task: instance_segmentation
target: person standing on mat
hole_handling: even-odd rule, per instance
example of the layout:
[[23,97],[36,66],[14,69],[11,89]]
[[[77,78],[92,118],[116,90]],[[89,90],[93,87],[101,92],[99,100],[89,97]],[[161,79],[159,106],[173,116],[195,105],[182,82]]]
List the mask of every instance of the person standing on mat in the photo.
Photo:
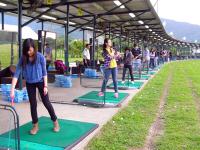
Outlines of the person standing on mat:
[[90,44],[86,44],[85,49],[83,51],[83,59],[84,67],[87,68],[90,66],[90,53],[89,48],[90,50]]
[[49,45],[49,43],[46,43],[45,53],[46,63],[46,68],[48,72],[49,65],[51,64],[52,60],[52,49]]
[[34,135],[38,132],[39,128],[38,123],[37,106],[36,95],[36,88],[38,88],[42,101],[44,105],[48,111],[50,115],[54,125],[53,130],[55,132],[59,132],[60,129],[56,114],[55,115],[54,109],[52,105],[49,100],[48,91],[47,78],[46,61],[44,56],[36,50],[33,39],[28,38],[30,39],[25,39],[23,43],[23,54],[21,58],[20,58],[17,66],[16,71],[12,80],[11,92],[10,94],[11,98],[14,98],[14,92],[17,81],[21,72],[23,76],[26,81],[26,86],[29,98],[30,104],[31,115],[32,119],[33,127],[30,131],[30,134]]
[[145,67],[145,63],[148,71],[149,69],[150,55],[150,52],[147,46],[144,47],[143,56],[143,70]]
[[118,98],[118,94],[117,77],[117,67],[116,58],[120,57],[119,56],[119,53],[116,53],[114,49],[112,47],[112,43],[110,39],[106,38],[104,41],[103,48],[104,65],[104,79],[102,85],[101,90],[98,94],[98,96],[104,96],[104,94],[106,87],[107,83],[109,79],[110,74],[112,74],[112,78],[114,86],[115,93],[114,96],[116,98]]
[[141,50],[136,43],[134,43],[134,47],[131,51],[133,56],[134,56],[132,63],[134,69],[136,70],[137,69],[140,75],[141,73],[141,59],[142,53],[141,55]]
[[126,83],[125,82],[125,80],[126,70],[129,69],[129,71],[131,79],[131,83],[134,83],[133,71],[132,66],[132,60],[133,56],[129,48],[127,48],[129,47],[125,48],[124,59],[124,65],[123,69],[122,84]]

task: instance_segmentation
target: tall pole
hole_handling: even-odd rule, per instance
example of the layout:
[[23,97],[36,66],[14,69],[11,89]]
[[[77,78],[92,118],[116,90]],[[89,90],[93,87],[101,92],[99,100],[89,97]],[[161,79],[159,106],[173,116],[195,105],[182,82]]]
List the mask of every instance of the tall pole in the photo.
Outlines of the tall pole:
[[96,32],[96,16],[94,16],[93,23],[93,36],[92,49],[92,68],[95,68],[95,46]]
[[41,29],[43,32],[44,28],[44,21],[41,21]]
[[69,4],[67,4],[67,11],[66,18],[65,33],[65,64],[67,67],[67,74],[69,70],[68,52],[69,52]]
[[11,63],[13,66],[14,62],[14,60],[13,62],[14,58],[14,52],[13,48],[14,40],[14,32],[12,32],[11,35],[12,35],[11,44]]
[[[22,26],[21,28],[22,22],[22,0],[18,0],[18,43],[19,59],[20,59],[22,55]],[[22,88],[22,74],[20,74],[19,79],[19,87],[21,91]],[[18,149],[20,150],[20,146],[19,133],[20,135],[19,131],[19,128],[17,128],[18,142],[17,140]]]
[[1,20],[2,18],[2,30],[4,30],[4,12],[2,12],[1,15],[2,15]]
[[122,50],[122,27],[121,25],[120,36],[120,53]]
[[130,43],[129,38],[129,31],[128,34],[128,38],[127,36],[128,40],[128,48]]
[[[22,25],[21,27],[22,23],[22,0],[18,0],[18,45],[19,57],[18,55],[19,59],[20,59],[22,55]],[[22,74],[20,74],[19,79],[19,87],[21,91],[22,88]]]
[[111,23],[109,23],[109,40],[111,37]]
[[83,28],[83,38],[82,36],[83,42],[83,50],[85,46],[85,30]]

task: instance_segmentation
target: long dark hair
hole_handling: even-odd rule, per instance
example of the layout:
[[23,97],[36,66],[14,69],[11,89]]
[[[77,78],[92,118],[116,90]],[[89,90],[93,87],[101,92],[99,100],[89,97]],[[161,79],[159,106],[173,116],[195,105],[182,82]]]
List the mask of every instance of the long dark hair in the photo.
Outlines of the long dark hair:
[[130,53],[130,49],[131,48],[127,47],[125,48],[125,52],[128,50]]
[[25,67],[29,61],[29,57],[28,52],[30,47],[33,47],[34,48],[34,52],[33,61],[30,63],[34,64],[36,62],[37,56],[37,50],[34,43],[34,40],[30,38],[26,39],[25,39],[23,43],[23,48],[22,52],[23,50],[22,62],[22,66]]
[[104,40],[103,49],[103,53],[107,53],[106,47],[107,47],[108,42],[110,39],[109,38],[105,38]]

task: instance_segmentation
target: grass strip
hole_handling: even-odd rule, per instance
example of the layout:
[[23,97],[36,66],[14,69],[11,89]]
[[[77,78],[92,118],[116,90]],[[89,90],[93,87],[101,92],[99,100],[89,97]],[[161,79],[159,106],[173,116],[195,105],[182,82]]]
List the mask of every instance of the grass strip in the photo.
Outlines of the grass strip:
[[[194,68],[199,67],[200,63],[199,62],[194,64],[193,61],[185,61],[181,62],[176,62],[173,66],[176,71],[175,70],[170,88],[167,99],[167,104],[165,108],[164,115],[165,120],[164,123],[165,124],[164,129],[164,133],[162,137],[157,141],[156,147],[155,149],[163,150],[170,149],[177,149],[175,150],[184,149],[200,149],[200,129],[199,122],[198,113],[196,109],[194,97],[192,95],[192,90],[189,84],[189,82],[188,78],[196,76],[195,73],[196,75]],[[196,78],[193,78],[193,81],[200,80],[200,77]]]
[[142,147],[145,141],[149,129],[155,118],[160,100],[164,87],[164,85],[168,77],[170,71],[171,65],[165,65],[157,75],[145,86],[143,90],[138,93],[130,102],[128,106],[123,109],[112,118],[102,129],[99,135],[92,139],[87,148],[87,149],[94,150],[98,149],[99,150],[120,150],[127,149],[131,147]]

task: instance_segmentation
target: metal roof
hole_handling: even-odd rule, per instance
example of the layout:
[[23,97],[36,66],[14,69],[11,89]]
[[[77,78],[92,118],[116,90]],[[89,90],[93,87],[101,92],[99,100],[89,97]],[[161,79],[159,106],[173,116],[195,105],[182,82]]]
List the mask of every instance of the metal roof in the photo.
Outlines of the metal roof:
[[[53,0],[52,4],[49,5],[45,3],[47,1],[41,3],[41,5],[30,5],[29,0],[23,0],[23,15],[34,18],[24,24],[24,26],[36,19],[38,19],[41,21],[49,21],[63,25],[67,24],[66,23],[67,5],[69,5],[69,25],[76,27],[71,31],[68,32],[76,31],[74,30],[78,27],[81,27],[83,29],[87,29],[88,26],[92,31],[93,24],[93,20],[96,19],[96,28],[97,36],[105,32],[109,33],[109,26],[111,29],[111,33],[117,35],[121,34],[121,28],[123,37],[128,37],[134,39],[143,39],[155,41],[163,43],[181,45],[188,45],[192,47],[200,47],[200,44],[194,43],[184,42],[173,38],[168,35],[165,30],[159,17],[155,11],[150,1],[151,0],[119,0],[121,3],[120,7],[116,5],[113,0],[70,0],[66,1],[62,0]],[[17,8],[18,0],[0,0],[0,2],[6,3],[8,5],[5,7],[0,6],[0,12],[7,12],[18,13]],[[55,18],[54,20],[46,19],[41,15],[47,15]],[[134,13],[135,17],[131,17],[130,13]],[[140,23],[137,21],[142,21]],[[40,0],[36,0],[39,2]]]

